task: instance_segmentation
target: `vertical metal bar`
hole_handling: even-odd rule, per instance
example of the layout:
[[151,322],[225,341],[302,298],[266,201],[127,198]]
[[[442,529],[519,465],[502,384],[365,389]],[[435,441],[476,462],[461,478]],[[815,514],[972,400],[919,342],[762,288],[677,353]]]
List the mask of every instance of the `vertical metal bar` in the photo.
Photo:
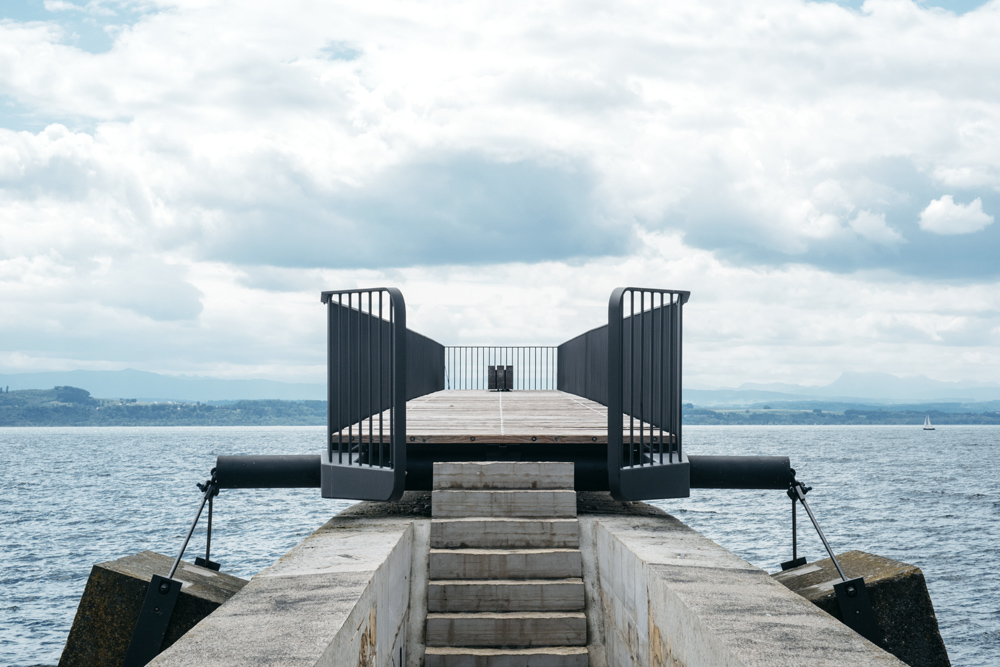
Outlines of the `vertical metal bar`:
[[682,461],[682,419],[681,415],[682,405],[682,355],[683,351],[682,344],[682,337],[683,325],[682,320],[683,306],[683,302],[679,294],[677,296],[677,329],[676,342],[677,350],[676,383],[676,393],[674,403],[674,408],[676,412],[675,417],[677,425],[677,437],[676,437],[678,456],[678,461]]
[[665,294],[660,292],[660,306],[658,313],[660,321],[659,334],[659,338],[657,341],[657,349],[659,352],[659,368],[657,374],[659,381],[658,405],[659,413],[658,417],[659,459],[661,465],[663,462],[664,440],[663,431],[663,426],[666,416],[664,386],[664,376],[663,369],[665,352],[664,347],[664,329],[663,325],[664,309],[664,302]]
[[373,442],[373,392],[374,382],[373,375],[374,363],[372,345],[373,337],[374,333],[372,329],[373,319],[373,291],[368,291],[368,333],[367,337],[368,359],[368,405],[365,412],[369,413],[367,418],[368,424],[368,451],[369,467],[374,467]]
[[797,500],[792,497],[792,533],[793,561],[798,560],[797,551],[797,519],[796,512]]
[[363,337],[362,327],[363,327],[362,311],[363,299],[363,292],[359,290],[358,295],[357,321],[358,325],[356,343],[357,371],[357,404],[358,408],[357,415],[358,436],[357,453],[357,463],[362,466],[363,460],[362,442],[363,436],[363,420],[364,418],[362,400],[363,393],[362,389],[363,385],[362,353]]
[[[639,370],[639,425],[640,429],[639,448],[639,465],[643,466],[643,458],[645,429],[644,425],[645,417],[644,389],[645,377],[645,323],[644,319],[645,311],[645,302],[646,290],[640,290],[640,310],[638,323],[640,327]],[[632,325],[635,326],[635,320]]]
[[348,457],[348,465],[353,465],[353,408],[352,410],[354,396],[353,395],[351,377],[352,377],[353,347],[351,336],[353,328],[352,319],[354,311],[353,306],[353,294],[349,292],[348,296],[346,350],[347,358],[347,376],[344,386],[348,402],[346,420],[348,423],[348,441],[347,445]]
[[379,295],[378,318],[376,321],[378,326],[378,377],[379,397],[377,406],[379,422],[379,468],[384,467],[384,444],[383,421],[383,407],[384,403],[383,384],[384,369],[383,364],[383,291],[379,289]]
[[666,370],[667,376],[667,389],[665,397],[666,419],[671,440],[670,461],[673,462],[673,457],[676,450],[677,436],[675,418],[673,411],[673,405],[675,362],[674,356],[675,352],[674,334],[676,325],[675,318],[676,312],[672,295],[669,295],[670,300],[668,314],[668,327],[665,333],[665,353],[667,360]]
[[334,402],[336,393],[335,388],[334,334],[333,329],[334,320],[333,313],[334,304],[332,298],[327,301],[327,358],[328,362],[327,373],[328,377],[327,388],[327,436],[326,440],[327,448],[327,462],[332,464],[333,434],[333,429],[336,422],[337,412]]
[[398,330],[394,340],[394,403],[398,412],[392,433],[393,443],[391,461],[394,471],[394,499],[398,499],[405,487],[406,461],[406,369],[407,359],[405,302],[401,293],[397,289],[393,294],[393,304],[394,329]]
[[338,361],[337,368],[337,397],[336,397],[338,448],[338,464],[342,464],[343,454],[343,416],[342,412],[344,395],[343,364],[344,345],[343,340],[344,308],[343,310],[343,294],[338,294],[337,333],[337,357]]
[[390,441],[389,452],[389,467],[396,467],[396,443],[400,441],[397,438],[397,426],[396,421],[399,416],[396,412],[396,306],[390,293],[389,298],[389,345],[392,349],[389,353],[389,363],[393,365],[389,373],[389,391],[393,394],[389,398],[389,437]]
[[612,292],[608,309],[608,347],[607,351],[608,413],[608,459],[607,464],[608,472],[609,490],[616,499],[623,499],[624,495],[621,488],[621,470],[623,462],[622,448],[623,440],[623,420],[622,416],[623,400],[622,392],[623,386],[622,370],[623,352],[623,329],[624,289],[618,288]]
[[635,291],[630,289],[630,340],[628,365],[629,371],[629,396],[630,400],[629,421],[629,467],[634,467],[634,426],[635,404],[635,323]]

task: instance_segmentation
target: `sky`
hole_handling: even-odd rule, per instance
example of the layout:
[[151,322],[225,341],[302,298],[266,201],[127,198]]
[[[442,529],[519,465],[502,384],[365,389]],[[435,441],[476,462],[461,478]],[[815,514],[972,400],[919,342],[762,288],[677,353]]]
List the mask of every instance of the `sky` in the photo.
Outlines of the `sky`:
[[171,374],[323,382],[325,354],[322,290],[389,285],[403,289],[410,327],[445,344],[557,344],[606,321],[610,291],[624,285],[691,290],[685,310],[685,387],[731,387],[746,382],[830,383],[844,371],[874,371],[948,381],[997,382],[1000,361],[1000,2],[725,0],[702,2],[330,2],[326,0],[9,0],[0,11],[0,372],[131,368]]

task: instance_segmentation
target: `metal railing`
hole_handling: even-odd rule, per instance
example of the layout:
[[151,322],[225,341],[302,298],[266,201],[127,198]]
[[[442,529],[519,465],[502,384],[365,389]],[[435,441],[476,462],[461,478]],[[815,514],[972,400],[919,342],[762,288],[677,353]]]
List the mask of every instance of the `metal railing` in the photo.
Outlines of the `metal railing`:
[[321,487],[323,497],[375,500],[397,500],[404,490],[406,467],[406,400],[443,388],[443,346],[406,328],[405,302],[400,291],[393,287],[322,292],[321,299],[328,311],[328,421],[326,458],[321,462]]
[[513,390],[555,390],[557,386],[558,360],[557,347],[553,346],[445,346],[445,388],[460,390],[485,390],[489,388],[488,371],[489,366],[513,366],[514,379]]
[[[610,296],[608,325],[591,330],[559,346],[558,389],[585,397],[608,407],[608,466],[610,491],[617,498],[630,500],[671,497],[670,492],[686,497],[688,490],[687,464],[682,451],[681,403],[681,366],[682,308],[690,292],[636,288],[618,288]],[[671,464],[682,464],[684,468],[670,469]]]
[[[609,485],[613,495],[628,499],[663,497],[663,484],[678,484],[684,476],[685,482],[676,491],[689,494],[689,477],[668,470],[663,464],[686,464],[682,448],[681,392],[682,342],[682,308],[689,298],[690,292],[627,287],[614,290],[609,301],[608,356],[608,441]],[[627,414],[627,429],[618,422]]]

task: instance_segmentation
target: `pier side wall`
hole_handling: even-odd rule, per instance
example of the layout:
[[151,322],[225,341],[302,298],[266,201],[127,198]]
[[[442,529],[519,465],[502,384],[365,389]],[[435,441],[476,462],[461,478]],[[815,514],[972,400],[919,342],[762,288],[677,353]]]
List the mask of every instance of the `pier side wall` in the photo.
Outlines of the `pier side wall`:
[[743,560],[666,514],[641,516],[580,516],[591,525],[583,532],[592,538],[587,547],[594,550],[599,582],[600,603],[604,624],[604,651],[608,665],[620,667],[724,667],[743,665],[795,666],[828,664],[902,667],[904,663],[864,639],[798,595],[773,581],[767,573]]
[[149,664],[155,667],[192,667],[279,664],[289,667],[397,667],[408,653],[410,595],[414,537],[420,519],[374,515],[369,511],[360,516],[348,509],[325,524],[273,565],[259,573],[241,591]]

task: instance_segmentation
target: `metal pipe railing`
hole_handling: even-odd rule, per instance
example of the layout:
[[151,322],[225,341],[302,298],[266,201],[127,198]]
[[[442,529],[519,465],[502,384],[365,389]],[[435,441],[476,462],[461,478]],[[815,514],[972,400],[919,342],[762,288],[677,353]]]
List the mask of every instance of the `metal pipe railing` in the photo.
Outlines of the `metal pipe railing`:
[[326,452],[321,463],[321,489],[323,497],[371,500],[395,500],[401,496],[405,485],[406,461],[406,401],[443,388],[443,346],[406,328],[405,300],[397,288],[370,288],[322,292],[321,300],[327,306],[328,328],[328,422]]
[[514,366],[514,390],[555,390],[557,386],[558,362],[558,348],[554,346],[445,346],[445,388],[456,390],[484,390],[488,388],[487,370],[491,366]]

